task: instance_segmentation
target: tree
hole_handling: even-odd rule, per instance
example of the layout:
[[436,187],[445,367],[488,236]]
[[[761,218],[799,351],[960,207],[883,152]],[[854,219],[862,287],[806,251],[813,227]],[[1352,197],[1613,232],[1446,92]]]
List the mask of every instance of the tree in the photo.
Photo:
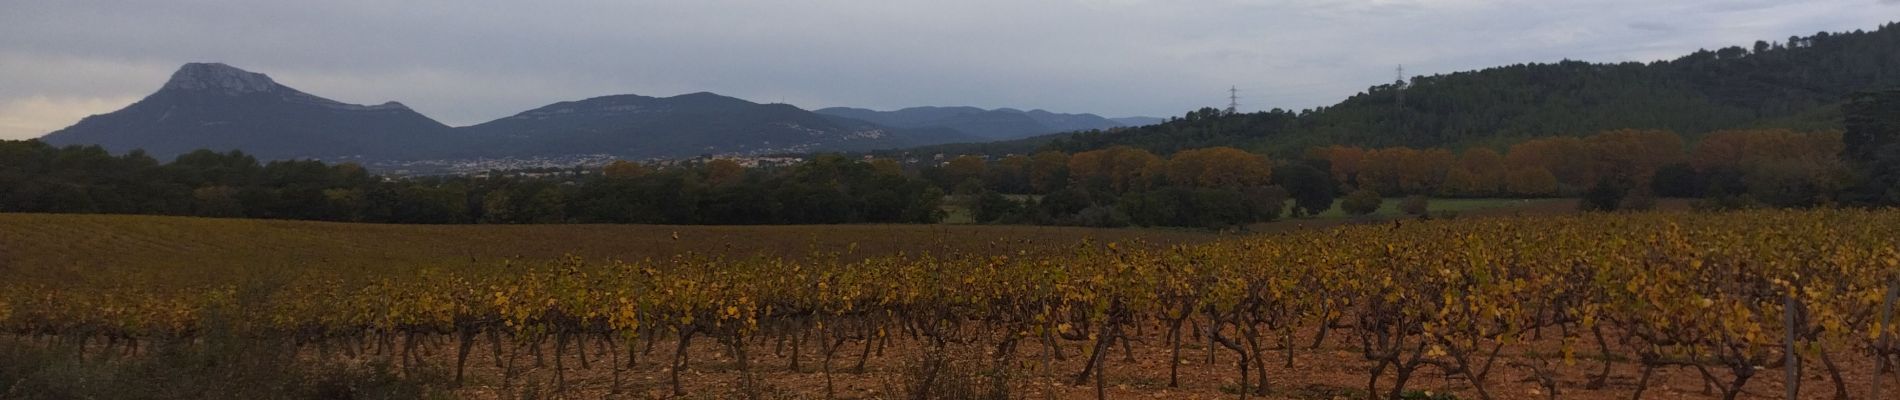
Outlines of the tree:
[[523,222],[537,224],[550,224],[566,222],[565,208],[565,197],[558,187],[548,186],[534,192],[521,207],[519,212]]
[[1877,92],[1866,92],[1855,94],[1844,108],[1846,131],[1843,136],[1843,158],[1849,162],[1858,178],[1859,184],[1852,191],[1856,201],[1861,203],[1893,205],[1900,204],[1900,89]]
[[1032,161],[1029,157],[1021,155],[1010,155],[996,162],[989,168],[984,180],[986,186],[991,189],[1006,193],[1030,193],[1033,189],[1030,184],[1030,170]]
[[222,217],[240,217],[244,215],[243,205],[237,200],[237,190],[227,186],[206,186],[193,190],[193,196],[195,203],[193,213],[199,216]]
[[1070,156],[1065,153],[1054,151],[1042,151],[1032,156],[1029,168],[1029,182],[1034,191],[1038,193],[1050,193],[1066,186],[1069,181],[1069,170]]
[[1530,167],[1513,171],[1507,177],[1504,190],[1507,194],[1520,197],[1547,197],[1557,195],[1559,191],[1559,183],[1557,177],[1549,171],[1540,167]]
[[1265,185],[1271,181],[1272,173],[1272,166],[1266,157],[1227,147],[1208,148],[1187,150],[1176,153],[1166,163],[1166,175],[1170,183],[1174,185],[1207,188],[1238,187],[1248,187]]
[[1445,180],[1438,193],[1445,196],[1468,197],[1480,197],[1489,195],[1494,192],[1478,181],[1481,179],[1475,174],[1463,167],[1455,167],[1446,174]]
[[603,167],[602,172],[604,176],[611,178],[636,178],[644,176],[649,173],[649,169],[645,166],[641,164],[624,160],[616,160]]
[[1649,192],[1660,196],[1680,198],[1699,197],[1703,195],[1703,191],[1707,186],[1702,177],[1692,166],[1685,162],[1679,162],[1666,165],[1658,169],[1651,179]]
[[1326,160],[1330,168],[1328,172],[1332,175],[1333,180],[1342,185],[1354,186],[1359,185],[1357,178],[1361,171],[1366,154],[1366,150],[1357,147],[1341,146],[1336,145],[1324,148],[1317,148],[1309,152],[1309,158]]
[[973,218],[977,223],[1015,222],[1008,220],[1021,217],[1026,207],[1022,202],[1015,201],[1004,195],[993,191],[985,191],[976,196],[976,200],[971,208]]
[[1745,193],[1754,200],[1773,206],[1786,207],[1810,206],[1834,201],[1847,186],[1853,173],[1840,157],[1845,151],[1842,134],[1838,132],[1801,133],[1787,130],[1718,131],[1702,139],[1691,153],[1690,162],[1700,174],[1708,178],[1711,196],[1730,196]]
[[1428,198],[1423,195],[1412,195],[1403,199],[1398,206],[1400,211],[1412,216],[1426,216],[1428,212]]
[[1358,216],[1370,214],[1378,210],[1383,200],[1381,196],[1378,192],[1368,189],[1360,189],[1348,195],[1340,201],[1339,205],[1341,209],[1350,215]]
[[708,161],[705,165],[705,179],[707,184],[713,187],[729,187],[737,184],[745,179],[746,167],[733,160],[721,158]]
[[484,223],[514,223],[517,219],[513,200],[507,190],[493,190],[483,196],[481,206],[483,212],[480,221]]
[[1703,137],[1691,152],[1689,162],[1699,171],[1705,172],[1717,168],[1726,168],[1746,170],[1751,166],[1770,162],[1803,160],[1820,163],[1838,163],[1845,148],[1843,135],[1839,132],[1821,132],[1805,133],[1782,129],[1765,130],[1735,130],[1715,132]]
[[1408,159],[1416,157],[1417,150],[1401,147],[1368,150],[1361,162],[1361,169],[1356,178],[1359,189],[1369,189],[1384,193],[1403,193],[1406,176],[1408,175]]
[[1115,146],[1107,149],[1077,153],[1070,158],[1069,171],[1072,181],[1119,193],[1123,193],[1147,188],[1155,177],[1159,176],[1164,163],[1161,158],[1145,150],[1126,146]]
[[1749,196],[1758,202],[1777,207],[1810,207],[1834,202],[1838,194],[1845,189],[1846,171],[1837,164],[1829,163],[1818,163],[1813,160],[1777,160],[1756,165],[1744,176]]
[[1037,204],[1040,213],[1055,219],[1059,219],[1076,214],[1096,205],[1094,200],[1090,193],[1079,188],[1066,188],[1045,195]]
[[945,183],[952,184],[961,184],[966,181],[975,180],[980,183],[987,173],[987,162],[978,156],[964,155],[953,158],[943,166]]
[[1614,180],[1627,187],[1638,187],[1647,185],[1657,171],[1664,166],[1685,161],[1687,148],[1683,139],[1675,133],[1661,130],[1633,130],[1626,129],[1603,132],[1584,139],[1590,147],[1591,155],[1596,164],[1594,175],[1600,180]]
[[1628,187],[1616,179],[1605,179],[1584,192],[1579,205],[1580,211],[1591,212],[1603,212],[1616,211],[1629,191]]
[[1278,220],[1285,209],[1289,194],[1286,190],[1278,186],[1242,188],[1243,204],[1249,211],[1241,223],[1266,222]]
[[239,151],[233,150],[227,153],[219,153],[202,149],[181,155],[164,168],[181,184],[197,187],[208,185],[215,186],[237,187],[252,185],[262,167],[255,158]]
[[911,190],[914,194],[911,201],[904,210],[902,220],[897,222],[932,224],[940,222],[947,215],[941,206],[945,193],[933,185],[919,184],[907,185],[916,188]]
[[887,176],[900,176],[904,175],[904,167],[898,162],[894,160],[883,158],[880,158],[869,161],[872,170],[875,174]]
[[1504,161],[1504,157],[1491,148],[1482,147],[1465,150],[1459,157],[1458,166],[1451,171],[1447,171],[1447,185],[1450,185],[1451,173],[1458,169],[1462,169],[1468,173],[1471,179],[1462,191],[1471,196],[1487,196],[1492,195],[1499,191],[1502,186],[1508,171]]
[[362,189],[350,188],[332,188],[323,191],[324,196],[328,201],[329,206],[327,212],[330,219],[345,221],[362,221],[363,217],[369,206],[366,194]]
[[1645,211],[1654,209],[1657,203],[1655,195],[1651,191],[1640,187],[1632,189],[1626,194],[1622,198],[1617,207],[1618,210],[1631,211]]
[[1274,184],[1284,189],[1294,201],[1292,213],[1295,217],[1317,215],[1331,208],[1336,196],[1334,184],[1325,172],[1303,163],[1294,163],[1274,169]]
[[[1660,62],[1591,63],[1574,61],[1520,64],[1409,79],[1409,84],[1379,84],[1337,103],[1308,110],[1225,113],[1213,109],[1199,110],[1161,124],[1095,132],[1081,132],[1048,141],[1041,149],[1079,152],[1127,144],[1163,154],[1196,147],[1229,146],[1281,157],[1332,144],[1375,147],[1456,148],[1494,144],[1502,138],[1527,138],[1595,132],[1632,127],[1662,129],[1694,137],[1722,129],[1767,124],[1789,124],[1796,129],[1831,129],[1836,123],[1827,116],[1841,99],[1868,88],[1900,88],[1900,74],[1892,73],[1892,50],[1900,41],[1900,29],[1889,23],[1877,30],[1790,38],[1787,51],[1766,42],[1765,52],[1753,52],[1745,46],[1698,52]],[[1594,184],[1596,179],[1544,164],[1572,191]],[[1339,164],[1340,182],[1355,186],[1351,165]],[[1403,89],[1405,102],[1394,102],[1399,89]]]
[[1512,146],[1505,156],[1505,165],[1512,170],[1521,171],[1537,168],[1549,173],[1555,178],[1558,184],[1558,190],[1550,193],[1574,193],[1574,191],[1565,191],[1564,188],[1583,188],[1595,183],[1598,165],[1593,156],[1590,145],[1582,139],[1574,137],[1552,137],[1526,141]]

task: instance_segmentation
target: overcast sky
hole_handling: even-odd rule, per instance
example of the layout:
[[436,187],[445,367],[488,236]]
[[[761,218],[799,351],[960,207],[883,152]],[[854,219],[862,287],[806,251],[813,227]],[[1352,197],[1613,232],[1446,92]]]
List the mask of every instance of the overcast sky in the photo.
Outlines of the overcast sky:
[[1401,63],[1408,75],[1425,75],[1524,62],[1657,60],[1695,51],[1830,31],[1871,30],[1900,14],[1900,0],[1548,0],[1524,1],[1452,0],[1053,0],[541,1],[532,3],[479,0],[161,1],[0,0],[0,139],[34,138],[93,114],[114,111],[156,90],[182,62],[215,61],[270,75],[280,83],[339,101],[372,104],[396,100],[451,125],[470,125],[558,101],[613,94],[672,95],[705,90],[761,102],[786,102],[810,109],[839,105],[885,109],[924,105],[966,105],[1096,113],[1108,116],[1171,116],[1201,106],[1224,106],[1229,85],[1241,88],[1242,109],[1303,108],[1329,104],[1392,78]]

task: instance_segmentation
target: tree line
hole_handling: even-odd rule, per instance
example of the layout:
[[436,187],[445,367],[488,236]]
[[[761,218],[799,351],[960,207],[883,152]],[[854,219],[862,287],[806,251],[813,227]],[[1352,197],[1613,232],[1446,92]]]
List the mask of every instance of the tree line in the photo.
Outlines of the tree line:
[[1369,149],[1342,145],[1309,150],[1308,159],[1323,161],[1339,184],[1389,195],[1412,194],[1451,197],[1584,197],[1603,209],[1616,209],[1624,200],[1639,201],[1652,197],[1705,198],[1731,206],[1760,205],[1780,207],[1803,207],[1840,203],[1843,190],[1852,183],[1850,171],[1840,158],[1843,147],[1841,133],[1832,131],[1807,133],[1778,129],[1721,131],[1708,134],[1692,146],[1674,132],[1655,130],[1614,130],[1583,137],[1552,137],[1528,140],[1510,146],[1503,154],[1484,146],[1455,153],[1446,149],[1415,149],[1404,147]]
[[657,168],[622,161],[597,170],[582,170],[539,177],[476,176],[396,178],[373,175],[357,164],[298,160],[261,162],[241,152],[194,151],[164,164],[138,150],[115,157],[96,145],[58,147],[32,141],[0,141],[0,212],[144,214],[422,224],[517,223],[782,224],[883,223],[931,223],[941,218],[942,191],[887,161],[869,162],[824,155],[787,168],[746,168],[728,159],[675,167]]
[[1876,30],[1818,34],[1696,52],[1669,61],[1602,63],[1571,61],[1510,65],[1480,70],[1417,77],[1374,86],[1335,105],[1311,109],[1229,113],[1207,107],[1153,126],[1077,133],[1013,142],[1019,148],[1075,152],[1127,145],[1165,154],[1189,148],[1228,146],[1283,157],[1295,157],[1308,148],[1340,144],[1376,147],[1404,146],[1418,148],[1487,146],[1498,147],[1535,137],[1628,128],[1667,130],[1695,138],[1710,132],[1735,129],[1782,128],[1805,131],[1842,129],[1842,104],[1855,92],[1900,86],[1900,23],[1889,23]]
[[1800,133],[1786,130],[1725,131],[1709,134],[1692,147],[1676,133],[1654,130],[1616,130],[1589,136],[1533,139],[1509,146],[1505,153],[1481,146],[1459,152],[1438,148],[1328,146],[1310,149],[1300,158],[1281,161],[1232,147],[1189,148],[1164,157],[1130,145],[1072,153],[1049,151],[993,159],[970,155],[910,167],[890,159],[854,159],[828,154],[785,167],[751,168],[723,158],[662,167],[621,160],[597,169],[550,170],[535,174],[394,178],[373,175],[358,165],[302,160],[261,162],[241,152],[195,151],[163,164],[138,151],[116,157],[95,146],[54,147],[33,140],[0,143],[0,211],[177,215],[426,224],[627,223],[682,224],[935,223],[946,217],[946,208],[967,210],[972,222],[1112,227],[1139,226],[1225,228],[1326,212],[1343,194],[1342,210],[1358,215],[1376,210],[1382,197],[1585,197],[1595,209],[1630,208],[1655,197],[1703,197],[1713,205],[1799,207],[1840,203],[1857,178],[1841,159],[1843,140],[1839,132]]
[[1584,210],[1648,209],[1658,197],[1701,199],[1695,204],[1709,209],[1770,208],[1900,204],[1900,143],[1900,91],[1861,96],[1848,109],[1855,122],[1847,133],[1831,130],[1804,132],[1785,129],[1724,130],[1708,133],[1693,142],[1672,131],[1617,129],[1586,136],[1560,136],[1531,139],[1500,147],[1476,146],[1457,151],[1447,148],[1327,146],[1310,148],[1297,158],[1277,161],[1233,147],[1195,148],[1161,156],[1142,148],[1123,145],[1073,153],[1049,150],[986,161],[980,156],[961,156],[923,174],[950,193],[967,195],[976,221],[1010,223],[1224,227],[1277,219],[1283,215],[1314,216],[1336,205],[1349,214],[1366,214],[1378,209],[1383,198],[1412,196],[1399,205],[1410,214],[1424,214],[1426,197],[1473,198],[1581,198]]
[[908,165],[894,160],[821,155],[791,166],[750,168],[724,158],[663,167],[621,160],[597,169],[551,170],[536,174],[398,178],[375,176],[356,164],[298,160],[263,162],[243,153],[199,150],[163,164],[139,151],[115,157],[97,146],[55,147],[34,141],[0,141],[0,212],[121,213],[399,223],[503,223],[798,224],[855,223],[935,223],[946,217],[946,209],[963,209],[977,223],[1228,228],[1290,216],[1314,216],[1335,206],[1354,215],[1373,212],[1385,197],[1415,196],[1400,205],[1422,215],[1425,197],[1581,197],[1587,210],[1643,209],[1657,197],[1700,198],[1712,208],[1787,207],[1900,203],[1900,91],[1863,93],[1843,107],[1847,131],[1800,132],[1784,129],[1725,130],[1705,134],[1693,143],[1673,131],[1620,129],[1580,137],[1562,136],[1531,139],[1500,147],[1439,148],[1328,146],[1311,148],[1288,161],[1228,146],[1185,149],[1163,156],[1139,147],[1121,145],[1072,153],[1052,150],[994,158],[972,155]]

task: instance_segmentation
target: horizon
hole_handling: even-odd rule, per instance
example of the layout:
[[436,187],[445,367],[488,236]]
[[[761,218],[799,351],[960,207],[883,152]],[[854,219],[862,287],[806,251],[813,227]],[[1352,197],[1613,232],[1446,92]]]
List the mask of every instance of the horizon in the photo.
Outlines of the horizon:
[[[1202,107],[1224,107],[1228,86],[1240,87],[1241,111],[1322,107],[1393,79],[1400,64],[1408,78],[1518,64],[1574,60],[1604,63],[1665,61],[1692,52],[1802,35],[1874,29],[1887,20],[1856,8],[1900,9],[1898,0],[1840,0],[1805,4],[1706,2],[1661,4],[1540,3],[1533,9],[1490,2],[1216,2],[1190,5],[1137,1],[1083,1],[1024,4],[752,4],[734,15],[715,5],[669,4],[640,6],[548,7],[513,13],[482,6],[445,10],[409,4],[217,5],[19,4],[23,10],[0,17],[11,40],[0,47],[0,139],[34,139],[91,115],[115,111],[155,91],[178,66],[188,62],[217,62],[268,75],[283,85],[348,104],[378,104],[395,100],[450,126],[472,125],[558,102],[622,94],[664,97],[705,91],[761,103],[785,103],[809,110],[840,107],[892,110],[923,106],[1034,109],[1109,117],[1172,117]],[[1234,30],[1208,30],[1206,22],[1233,24]],[[1497,14],[1509,11],[1513,19],[1495,24]]]

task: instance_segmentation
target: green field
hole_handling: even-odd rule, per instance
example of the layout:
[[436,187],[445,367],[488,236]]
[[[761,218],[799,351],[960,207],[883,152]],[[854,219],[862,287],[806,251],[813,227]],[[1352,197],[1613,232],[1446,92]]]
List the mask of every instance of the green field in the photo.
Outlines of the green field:
[[[1428,200],[1428,211],[1434,215],[1447,212],[1462,214],[1475,211],[1522,209],[1532,209],[1567,201],[1564,199],[1525,199],[1503,198],[1433,198]],[[1366,217],[1379,218],[1387,218],[1404,216],[1398,207],[1403,198],[1385,198],[1379,209]],[[1338,218],[1354,218],[1342,211],[1336,200],[1334,206],[1314,217],[1323,219]]]

